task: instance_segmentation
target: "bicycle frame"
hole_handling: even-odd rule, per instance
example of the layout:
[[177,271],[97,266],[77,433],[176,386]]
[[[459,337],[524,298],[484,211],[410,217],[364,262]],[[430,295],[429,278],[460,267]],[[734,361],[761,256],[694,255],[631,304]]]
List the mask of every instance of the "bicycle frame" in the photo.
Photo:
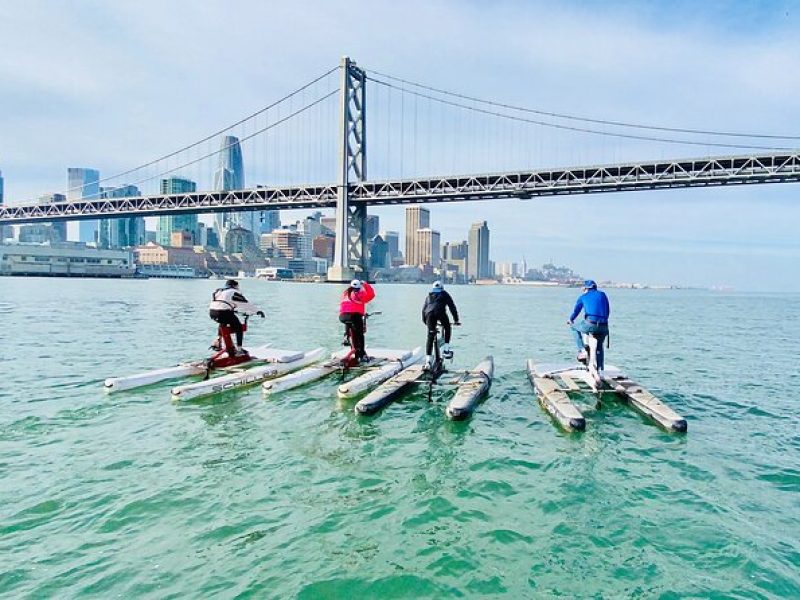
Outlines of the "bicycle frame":
[[[345,323],[345,334],[350,344],[350,349],[346,355],[341,360],[341,365],[343,370],[356,366],[358,363],[355,358],[356,354],[356,349],[354,341],[354,336],[351,323]],[[380,312],[364,313],[364,334],[366,337],[368,320],[370,316],[382,314]]]
[[599,384],[601,381],[599,370],[598,353],[599,342],[597,337],[595,335],[584,333],[582,336],[585,346],[588,347],[588,352],[587,367],[592,378]]
[[[245,353],[237,355],[234,352],[235,346],[233,342],[231,329],[228,325],[219,324],[217,332],[217,337],[212,347],[217,346],[219,347],[218,351],[207,360],[207,365],[219,368],[234,365],[251,360],[249,354]],[[243,332],[247,332],[249,315],[245,315],[242,325]]]
[[440,347],[443,342],[442,337],[442,328],[437,323],[436,330],[436,335],[433,346],[433,360],[428,372],[428,401],[432,402],[432,391],[433,387],[441,376],[446,370]]

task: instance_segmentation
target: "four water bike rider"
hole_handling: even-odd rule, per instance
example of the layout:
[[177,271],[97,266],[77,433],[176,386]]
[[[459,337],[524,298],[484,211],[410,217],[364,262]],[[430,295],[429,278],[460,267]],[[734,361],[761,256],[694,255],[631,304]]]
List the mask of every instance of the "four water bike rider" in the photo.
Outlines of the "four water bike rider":
[[339,309],[339,320],[352,330],[352,343],[355,350],[354,360],[365,362],[369,361],[365,349],[365,322],[366,304],[375,298],[375,292],[373,288],[368,282],[354,279],[342,294]]
[[[609,332],[608,324],[610,313],[610,306],[609,301],[605,293],[597,289],[597,283],[592,280],[585,280],[583,286],[583,293],[577,300],[574,308],[568,320],[578,350],[577,361],[586,363],[588,357],[582,335],[587,334],[593,335],[598,339],[597,356],[597,366],[601,371],[604,367],[603,343]],[[576,323],[575,320],[583,310],[584,319]]]
[[437,323],[442,325],[444,337],[444,343],[441,348],[443,358],[451,359],[453,354],[450,348],[451,330],[451,324],[447,312],[448,307],[453,317],[454,325],[460,325],[457,308],[450,294],[444,290],[443,284],[439,281],[435,281],[425,300],[422,310],[422,320],[427,327],[427,332],[425,368],[430,368],[432,364],[432,350],[436,335]]
[[[235,313],[239,312],[248,316],[255,314],[264,318],[264,314],[258,306],[250,303],[239,290],[239,284],[236,280],[230,279],[225,282],[225,287],[215,290],[212,294],[212,300],[209,306],[209,314],[210,318],[221,325],[229,327],[236,337],[236,348],[227,348],[229,355],[235,355],[246,354],[246,350],[242,348],[244,332],[242,324]],[[222,340],[217,340],[218,347]]]

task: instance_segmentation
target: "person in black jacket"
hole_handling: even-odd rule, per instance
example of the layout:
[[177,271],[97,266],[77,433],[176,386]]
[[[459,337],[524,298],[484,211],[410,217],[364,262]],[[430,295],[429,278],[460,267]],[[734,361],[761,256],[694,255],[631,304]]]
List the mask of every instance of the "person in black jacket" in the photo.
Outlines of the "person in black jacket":
[[425,364],[428,369],[432,363],[432,349],[436,334],[437,323],[441,324],[443,329],[445,342],[442,347],[442,354],[444,358],[452,358],[453,354],[449,346],[451,335],[451,324],[447,314],[448,307],[452,315],[455,325],[460,325],[458,312],[454,302],[449,293],[445,291],[441,282],[436,280],[427,296],[422,311],[422,320],[426,324],[428,331],[426,346],[426,353]]

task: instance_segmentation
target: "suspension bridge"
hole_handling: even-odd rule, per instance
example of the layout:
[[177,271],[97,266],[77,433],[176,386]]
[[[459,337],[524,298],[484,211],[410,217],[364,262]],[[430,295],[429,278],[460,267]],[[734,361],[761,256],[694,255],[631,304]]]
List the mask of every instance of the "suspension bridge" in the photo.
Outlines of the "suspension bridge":
[[[366,268],[365,214],[368,206],[443,202],[525,200],[546,196],[699,187],[800,182],[799,136],[676,128],[591,118],[490,101],[413,82],[375,71],[368,72],[346,57],[335,67],[278,101],[237,122],[198,141],[145,164],[101,180],[109,189],[130,185],[153,188],[165,177],[178,175],[209,183],[214,161],[226,148],[212,150],[212,144],[223,134],[237,132],[249,165],[246,180],[278,181],[238,189],[149,194],[120,198],[83,198],[62,202],[32,202],[0,206],[0,225],[189,213],[195,214],[286,209],[333,208],[336,212],[336,245],[329,280],[346,281]],[[633,160],[643,149],[655,146],[699,154],[698,147],[710,154],[704,158]],[[535,167],[553,160],[568,164],[583,160],[591,166],[560,168]],[[367,145],[370,149],[370,168],[380,174],[375,179],[367,178]],[[369,145],[367,133],[367,88],[371,99]],[[618,159],[608,164],[596,159],[611,152]],[[431,172],[464,173],[432,177]],[[80,189],[66,192],[81,197]]]

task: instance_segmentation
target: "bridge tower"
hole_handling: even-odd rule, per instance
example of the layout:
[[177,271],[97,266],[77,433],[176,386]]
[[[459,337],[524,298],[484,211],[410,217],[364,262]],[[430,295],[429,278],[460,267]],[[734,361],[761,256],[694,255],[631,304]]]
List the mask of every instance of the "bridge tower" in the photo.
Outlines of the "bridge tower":
[[341,58],[339,150],[339,160],[338,191],[336,209],[335,242],[333,263],[328,272],[328,280],[334,282],[348,282],[357,276],[363,279],[367,278],[366,204],[361,204],[354,206],[349,203],[349,185],[351,174],[356,181],[366,181],[366,72],[357,66],[348,56]]

